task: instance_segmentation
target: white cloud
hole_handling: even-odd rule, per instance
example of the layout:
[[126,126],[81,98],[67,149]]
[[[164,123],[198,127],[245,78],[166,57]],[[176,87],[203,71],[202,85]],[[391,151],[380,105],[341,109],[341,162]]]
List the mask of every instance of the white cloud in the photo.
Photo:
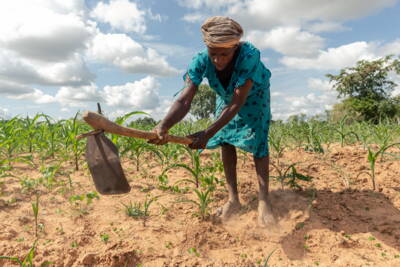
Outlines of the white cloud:
[[318,0],[307,0],[303,1],[291,0],[231,0],[227,1],[221,0],[181,0],[180,3],[188,8],[202,10],[210,15],[209,11],[230,16],[236,19],[248,28],[263,30],[277,26],[299,26],[305,23],[313,22],[330,23],[334,22],[337,23],[358,18],[375,13],[384,8],[393,6],[397,0],[384,0],[380,1],[370,0],[354,0],[350,1],[344,0],[322,1]]
[[52,103],[56,101],[54,97],[50,95],[46,94],[42,91],[38,89],[34,88],[21,84],[15,83],[8,81],[0,80],[0,95],[3,95],[10,99],[23,100],[28,100],[33,102],[37,104],[43,104]]
[[[189,9],[197,11],[184,14],[183,21],[199,23],[204,13],[207,16],[218,15],[222,14],[231,17],[241,23],[247,36],[257,45],[262,48],[271,48],[287,56],[307,57],[313,55],[318,54],[324,43],[322,38],[309,32],[315,33],[351,30],[342,24],[347,21],[352,20],[376,13],[381,10],[395,5],[397,0],[384,0],[380,1],[370,0],[335,0],[331,1],[309,0],[302,1],[292,0],[232,0],[228,1],[210,0],[182,0],[178,2]],[[291,65],[297,64],[296,59],[289,58],[284,60]],[[305,29],[310,32],[303,31]],[[342,64],[334,63],[336,65]]]
[[95,32],[95,25],[91,22],[85,20],[85,6],[83,0],[62,1],[38,0],[26,1],[16,0],[14,1],[2,1],[0,11],[0,78],[9,82],[19,84],[28,87],[32,84],[41,85],[77,85],[88,84],[94,77],[87,67],[80,53],[85,49],[88,42]]
[[306,56],[306,57],[315,55],[324,45],[324,39],[308,32],[302,31],[297,27],[279,27],[267,32],[256,30],[250,31],[246,37],[246,38],[252,42],[261,49],[271,48],[285,55],[290,56]]
[[[153,76],[148,76],[143,79],[121,85],[107,86],[100,90],[94,83],[87,86],[74,87],[70,86],[62,86],[54,96],[46,93],[41,90],[6,81],[0,80],[0,94],[10,99],[30,101],[37,104],[60,103],[62,112],[69,112],[71,107],[88,108],[89,104],[97,102],[104,103],[106,109],[118,107],[119,115],[124,114],[133,110],[143,111],[150,114],[155,118],[161,118],[166,112],[171,104],[170,98],[160,99],[159,92],[160,84]],[[0,117],[2,112],[0,108]]]
[[27,86],[11,82],[10,81],[0,80],[0,95],[12,96],[13,95],[18,95],[23,94],[30,93],[34,90],[32,88]]
[[359,42],[349,44],[340,46],[336,48],[330,48],[325,51],[320,51],[318,56],[314,58],[290,57],[284,57],[280,60],[283,64],[291,68],[300,69],[332,70],[338,70],[342,68],[354,65],[358,61],[363,59],[366,60],[371,60],[380,57],[375,53],[377,46],[375,43]]
[[23,100],[28,100],[33,102],[37,104],[45,104],[52,103],[56,102],[56,100],[53,96],[46,94],[42,91],[38,89],[33,89],[33,92],[29,93],[12,96],[10,96],[8,97],[12,99]]
[[312,116],[324,113],[325,110],[331,109],[334,104],[338,103],[338,101],[335,94],[326,94],[318,95],[311,93],[304,96],[294,96],[281,98],[280,101],[276,101],[272,103],[272,113],[273,119],[282,119],[284,120],[293,115],[302,113],[308,116]]
[[61,14],[49,6],[60,10],[60,6],[55,3],[51,4],[47,1],[26,1],[16,0],[14,1],[6,1],[1,4],[0,13],[0,45],[7,49],[14,51],[21,56],[24,57],[42,61],[60,61],[68,58],[77,51],[85,48],[86,43],[94,33],[94,25],[84,21],[83,18],[75,13],[66,13],[68,8],[61,9]]
[[166,16],[164,16],[160,14],[154,14],[152,10],[151,9],[147,9],[146,12],[147,17],[152,20],[156,21],[161,22],[168,20],[168,17]]
[[151,48],[164,55],[171,56],[179,55],[182,56],[192,57],[197,51],[192,48],[183,46],[181,45],[171,44],[156,42],[144,42],[142,44],[149,48]]
[[400,96],[400,76],[397,74],[393,72],[391,72],[390,74],[389,72],[389,77],[391,80],[397,84],[397,86],[396,86],[391,94],[392,97],[399,96]]
[[[143,73],[164,76],[177,74],[179,72],[167,63],[166,58],[162,56],[153,49],[147,49],[135,42],[126,35],[119,39],[116,35],[102,35],[95,22],[89,19],[87,7],[84,0],[71,0],[67,1],[57,0],[15,0],[11,1],[3,1],[0,6],[0,94],[17,97],[19,99],[32,99],[36,102],[43,102],[58,101],[49,97],[39,89],[32,89],[41,86],[62,86],[59,93],[68,100],[69,96],[65,88],[89,88],[94,81],[95,76],[88,68],[85,57],[89,48],[94,58],[102,62],[113,64],[130,73]],[[136,4],[125,1],[112,1],[104,7],[108,8],[103,15],[112,20],[117,16],[117,25],[131,25],[133,30],[144,32],[140,17],[143,12],[151,19],[160,21],[164,19],[158,14],[153,14],[150,10],[142,11],[138,10]],[[137,19],[135,23],[128,19],[128,13],[130,18]],[[126,40],[127,44],[117,44]],[[108,47],[112,51],[107,51]]]
[[380,52],[381,55],[388,55],[390,54],[400,56],[400,39],[398,39],[394,41],[384,45],[385,46],[381,47]]
[[[138,109],[134,107],[130,106],[131,107],[118,108],[117,110],[113,110],[113,111],[106,114],[108,118],[114,119],[120,116],[122,116],[130,112],[135,111],[141,111],[145,112],[152,118],[156,120],[159,120],[163,118],[169,109],[172,104],[172,99],[169,98],[167,99],[160,100],[160,101],[158,106],[153,108],[154,109]],[[133,119],[134,120],[140,117],[147,117],[147,115],[137,115],[137,117],[132,117]]]
[[318,23],[313,23],[307,26],[305,26],[306,29],[312,32],[318,33],[323,32],[336,32],[350,30],[350,28],[346,27],[339,23],[335,22],[316,22]]
[[105,63],[113,64],[130,73],[143,73],[164,76],[175,75],[179,73],[178,70],[170,66],[164,57],[158,54],[156,50],[149,48],[145,48],[125,34],[104,34],[100,33],[94,38],[93,42],[88,51],[89,58]]
[[160,86],[156,79],[150,76],[148,76],[135,82],[117,86],[105,86],[101,94],[103,98],[107,105],[115,107],[128,107],[132,109],[141,110],[148,110],[155,109],[159,104],[159,98],[158,89]]
[[283,96],[283,93],[281,92],[271,92],[271,96],[274,97],[278,97]]
[[0,107],[0,119],[7,119],[11,116],[9,116],[9,112],[7,108],[4,108]]
[[102,100],[100,93],[96,85],[92,83],[91,85],[78,87],[61,87],[58,91],[55,97],[60,104],[64,106],[75,106],[73,107],[85,106],[83,102],[98,102]]
[[178,0],[178,3],[183,6],[189,8],[195,9],[206,8],[210,8],[215,10],[219,8],[229,6],[227,5],[234,4],[240,2],[240,0]]
[[305,69],[326,70],[337,70],[355,65],[358,60],[373,60],[390,54],[399,55],[400,53],[400,40],[396,40],[385,44],[373,42],[356,42],[344,45],[334,48],[329,48],[326,50],[320,50],[318,55],[312,58],[308,57],[294,57],[286,56],[281,59],[281,63],[291,68],[305,70]]
[[107,4],[100,1],[95,8],[91,13],[92,17],[100,21],[108,23],[115,29],[130,32],[134,32],[142,34],[146,32],[145,16],[146,12],[138,8],[137,4],[128,0],[112,0]]
[[[36,6],[40,5],[56,11],[57,13],[64,14],[72,13],[81,16],[85,15],[85,1],[83,0],[67,0],[69,1],[61,0],[32,0],[28,2],[31,3]],[[23,1],[26,7],[27,2]]]
[[[332,85],[329,81],[316,78],[310,78],[308,81],[308,90],[317,91],[300,96],[295,96],[292,94],[286,94],[281,92],[277,92],[270,94],[273,96],[272,107],[271,107],[273,119],[286,119],[292,115],[294,115],[302,113],[308,116],[313,116],[319,114],[323,114],[325,110],[330,109],[341,100],[337,98],[337,92],[332,89]],[[305,92],[306,90],[301,90]]]
[[333,88],[333,83],[328,80],[323,80],[316,78],[309,78],[308,81],[308,88],[312,89],[313,90],[323,91],[328,92],[332,92]]
[[182,20],[191,23],[197,23],[205,21],[205,20],[207,17],[207,15],[206,14],[196,13],[188,13],[190,14],[185,14]]
[[16,83],[23,84],[57,85],[79,85],[88,84],[94,77],[87,67],[81,56],[77,54],[64,61],[56,62],[43,62],[33,61],[22,57],[18,57],[14,52],[4,50],[0,52],[0,78]]
[[158,106],[153,110],[150,113],[154,119],[159,120],[163,118],[166,115],[170,108],[173,103],[173,101],[172,97],[164,97],[164,99],[161,99],[160,102],[159,106]]
[[76,87],[61,87],[54,98],[65,107],[87,107],[88,102],[98,102],[103,103],[109,107],[117,107],[119,111],[117,115],[121,115],[133,110],[138,110],[152,113],[159,110],[160,106],[160,102],[158,90],[160,86],[159,82],[154,77],[148,76],[144,78],[130,83],[118,85],[108,85],[101,89],[99,89],[94,83],[88,86]]

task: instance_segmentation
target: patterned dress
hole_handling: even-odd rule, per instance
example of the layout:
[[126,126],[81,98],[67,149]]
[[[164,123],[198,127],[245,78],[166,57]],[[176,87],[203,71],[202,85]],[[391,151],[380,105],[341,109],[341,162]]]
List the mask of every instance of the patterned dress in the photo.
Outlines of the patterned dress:
[[207,148],[215,148],[223,144],[228,143],[249,152],[253,153],[255,157],[259,158],[268,155],[268,139],[269,123],[271,118],[270,105],[270,81],[271,73],[260,60],[260,51],[248,42],[243,42],[237,57],[229,84],[226,89],[221,83],[217,76],[215,67],[208,56],[207,48],[195,55],[184,76],[184,80],[188,74],[194,84],[198,85],[202,82],[203,78],[207,78],[210,86],[217,93],[216,110],[215,116],[218,118],[222,111],[231,102],[234,89],[244,85],[247,79],[253,80],[253,86],[250,90],[245,103],[236,116],[210,139],[207,144]]

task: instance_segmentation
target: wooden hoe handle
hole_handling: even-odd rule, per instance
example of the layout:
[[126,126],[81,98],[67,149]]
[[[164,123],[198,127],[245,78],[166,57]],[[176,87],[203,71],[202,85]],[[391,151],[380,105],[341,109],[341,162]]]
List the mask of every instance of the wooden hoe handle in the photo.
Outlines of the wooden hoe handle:
[[[137,138],[148,139],[148,140],[157,138],[157,134],[153,132],[144,131],[126,127],[117,124],[109,120],[103,116],[95,112],[85,111],[83,114],[83,118],[89,125],[95,129],[101,129],[107,132],[114,134],[122,135],[124,136]],[[187,145],[192,143],[192,139],[185,137],[181,137],[177,136],[167,135],[165,139],[169,142]]]

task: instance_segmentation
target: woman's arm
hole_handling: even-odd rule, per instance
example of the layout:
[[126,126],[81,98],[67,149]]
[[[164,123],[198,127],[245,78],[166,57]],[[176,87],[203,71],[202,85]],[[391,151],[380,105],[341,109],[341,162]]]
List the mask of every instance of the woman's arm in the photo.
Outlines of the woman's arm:
[[209,128],[205,130],[206,135],[210,138],[213,136],[231,120],[239,111],[245,102],[247,98],[249,92],[253,84],[252,80],[247,80],[243,86],[236,89],[235,87],[233,97],[231,103],[224,108],[219,117]]
[[253,84],[253,80],[247,79],[243,86],[234,89],[233,97],[230,104],[225,107],[221,113],[219,117],[210,127],[205,130],[201,132],[196,133],[193,135],[188,136],[193,138],[195,138],[193,144],[189,145],[192,148],[205,148],[206,145],[209,139],[213,136],[231,120],[239,111],[245,102],[247,98],[249,92]]
[[172,105],[167,114],[161,122],[156,126],[154,130],[158,134],[159,139],[154,139],[149,141],[149,143],[157,144],[161,144],[166,143],[162,141],[170,128],[183,119],[190,109],[193,98],[197,91],[198,86],[193,83],[187,75],[186,85],[182,92],[176,101]]
[[178,98],[173,104],[165,117],[159,124],[165,128],[169,129],[185,117],[185,115],[189,112],[191,105],[193,99],[197,91],[198,87],[191,81],[189,77],[187,77],[186,86]]

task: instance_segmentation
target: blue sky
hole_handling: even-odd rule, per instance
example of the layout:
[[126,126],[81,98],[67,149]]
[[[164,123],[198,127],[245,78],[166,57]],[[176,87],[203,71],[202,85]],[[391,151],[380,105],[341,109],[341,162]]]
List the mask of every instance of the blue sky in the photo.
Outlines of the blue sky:
[[[214,15],[228,15],[243,25],[245,33],[243,39],[252,42],[260,49],[263,62],[271,71],[272,114],[274,119],[284,119],[291,115],[301,113],[313,115],[323,112],[338,101],[330,83],[324,76],[328,73],[338,73],[341,68],[354,65],[360,59],[374,59],[390,54],[400,55],[400,17],[400,3],[396,0],[373,1],[369,0],[268,0],[109,0],[105,1],[85,0],[15,0],[0,2],[0,116],[31,115],[43,112],[57,119],[71,117],[78,111],[96,109],[96,102],[101,102],[106,113],[112,117],[136,110],[148,111],[155,119],[161,119],[173,101],[173,95],[183,87],[182,76],[193,55],[205,48],[201,38],[200,25],[208,17]],[[393,94],[400,93],[399,86]]]

